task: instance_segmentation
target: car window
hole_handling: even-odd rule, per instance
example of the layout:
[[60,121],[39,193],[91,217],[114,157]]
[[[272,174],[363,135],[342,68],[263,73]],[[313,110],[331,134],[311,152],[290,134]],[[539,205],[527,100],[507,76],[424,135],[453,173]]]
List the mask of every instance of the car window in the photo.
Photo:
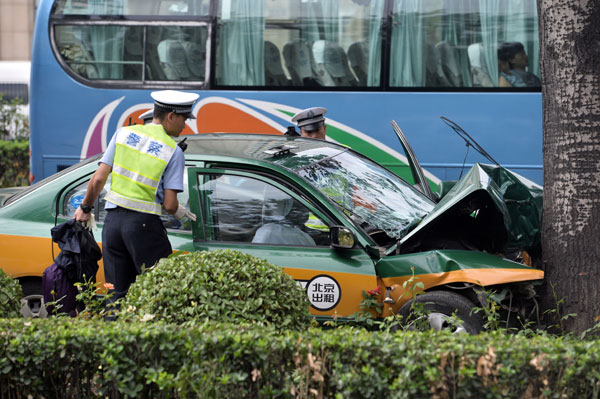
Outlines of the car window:
[[[70,218],[74,216],[75,211],[80,205],[85,195],[89,181],[89,179],[66,192],[63,203],[63,216]],[[167,229],[174,229],[182,231],[192,231],[191,223],[188,219],[184,219],[183,222],[170,215],[163,210],[161,219]],[[105,185],[99,196],[98,200],[94,207],[94,212],[98,223],[103,223],[107,212],[105,209],[106,202],[105,197],[109,190],[111,181],[109,176]],[[187,177],[187,168],[186,166],[183,185],[184,191],[178,194],[178,198],[179,202],[189,208],[189,195]]]
[[313,162],[295,169],[297,174],[312,184],[337,205],[359,226],[369,232],[383,230],[389,237],[400,239],[424,217],[432,210],[435,204],[421,193],[386,169],[364,157],[349,151],[331,151],[330,157],[326,157],[322,149],[309,149],[295,155],[297,159],[299,154]]
[[208,176],[207,182],[202,183],[204,175],[200,175],[199,192],[202,198],[203,210],[206,217],[206,228],[209,240],[230,242],[300,246],[310,246],[329,245],[329,228],[300,201],[275,186],[256,179],[233,175],[222,174]]

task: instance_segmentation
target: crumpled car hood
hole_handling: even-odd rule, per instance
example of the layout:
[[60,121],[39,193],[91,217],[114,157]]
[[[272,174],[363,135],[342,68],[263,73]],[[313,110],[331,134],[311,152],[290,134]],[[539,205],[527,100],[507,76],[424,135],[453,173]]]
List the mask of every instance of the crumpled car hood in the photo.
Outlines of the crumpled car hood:
[[535,253],[539,252],[543,191],[541,187],[521,176],[502,167],[482,164],[475,164],[465,176],[445,195],[431,212],[416,227],[400,240],[400,246],[407,248],[407,253],[416,250],[438,249],[445,248],[439,245],[440,241],[451,240],[454,232],[462,228],[464,248],[476,249],[496,253],[501,252],[505,253],[524,250]]

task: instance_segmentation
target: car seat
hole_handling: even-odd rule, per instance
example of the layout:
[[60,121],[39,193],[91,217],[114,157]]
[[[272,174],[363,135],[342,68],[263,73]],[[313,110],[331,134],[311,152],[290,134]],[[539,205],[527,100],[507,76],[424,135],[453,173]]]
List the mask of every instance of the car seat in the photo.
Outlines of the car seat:
[[297,224],[304,217],[304,224],[308,218],[308,210],[305,215],[301,208],[301,204],[294,205],[295,200],[274,187],[269,186],[264,189],[265,198],[263,205],[263,224],[256,232],[252,243],[273,244],[315,246],[316,244],[309,234],[301,230]]

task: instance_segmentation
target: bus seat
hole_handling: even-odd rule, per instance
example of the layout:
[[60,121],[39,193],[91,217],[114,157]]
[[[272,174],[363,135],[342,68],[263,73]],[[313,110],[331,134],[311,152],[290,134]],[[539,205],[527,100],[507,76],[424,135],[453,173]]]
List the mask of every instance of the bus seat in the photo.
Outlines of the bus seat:
[[137,27],[130,27],[126,29],[124,36],[124,52],[123,56],[124,61],[139,62],[135,64],[125,64],[123,74],[124,79],[138,80],[142,80],[143,39],[142,34],[143,32],[141,28]]
[[494,85],[487,70],[483,66],[481,58],[482,43],[475,43],[468,46],[468,54],[473,83],[473,87],[493,87]]
[[331,87],[337,85],[334,78],[325,65],[325,55],[327,44],[326,40],[318,40],[313,43],[312,48],[313,57],[315,61],[315,69],[319,80],[323,86]]
[[300,41],[295,41],[285,44],[283,51],[283,55],[286,67],[292,79],[292,84],[295,86],[320,86],[313,72],[314,61],[312,57],[312,52],[307,43]]
[[[313,45],[313,52],[319,75],[324,78],[321,79],[326,86],[354,86],[358,83],[351,70],[348,64],[348,60],[345,51],[337,43],[321,40],[317,40]],[[329,84],[330,79],[332,83]]]
[[125,53],[129,54],[129,55],[142,58],[143,52],[143,31],[138,27],[131,27],[126,29],[124,37],[124,43]]
[[157,47],[163,38],[163,28],[159,26],[151,26],[147,28],[147,33],[146,64],[147,62],[146,78],[150,80],[166,80],[166,78],[159,60]]
[[167,80],[189,80],[191,75],[187,66],[185,49],[181,41],[177,39],[167,39],[160,42],[157,47],[160,64],[165,74]]
[[438,48],[430,44],[426,44],[424,49],[425,51],[424,56],[425,54],[426,87],[449,87],[451,84],[445,74],[442,67],[441,58]]
[[204,46],[194,42],[188,41],[182,41],[181,44],[185,52],[185,56],[187,67],[189,74],[191,80],[205,80],[206,57],[205,50]]
[[351,67],[358,79],[360,86],[367,86],[368,68],[368,47],[366,42],[355,42],[349,47],[348,52],[348,57]]
[[85,78],[93,80],[99,78],[99,72],[94,62],[94,58],[91,52],[80,38],[81,36],[80,32],[75,31],[76,27],[71,27],[65,26],[64,28],[56,30],[56,40],[59,45],[59,51],[69,66],[79,75]]
[[275,44],[269,41],[264,42],[265,83],[269,86],[285,86],[291,84],[284,72],[281,61],[281,56],[279,50]]
[[442,69],[445,76],[453,87],[459,87],[463,86],[463,80],[459,65],[457,49],[446,41],[442,41],[436,44],[436,47],[439,53]]

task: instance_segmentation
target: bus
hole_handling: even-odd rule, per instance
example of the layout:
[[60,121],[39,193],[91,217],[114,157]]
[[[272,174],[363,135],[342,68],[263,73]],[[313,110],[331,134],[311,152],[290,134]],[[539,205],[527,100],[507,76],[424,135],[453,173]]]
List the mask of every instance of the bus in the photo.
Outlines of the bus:
[[[433,187],[440,181],[457,179],[475,162],[488,162],[449,127],[444,117],[460,126],[500,164],[541,185],[542,181],[542,108],[536,0],[91,0],[41,0],[36,18],[31,69],[31,181],[36,181],[104,150],[117,128],[141,121],[138,116],[152,107],[151,90],[172,89],[197,92],[200,97],[194,108],[195,120],[188,120],[184,133],[233,132],[283,134],[297,111],[314,106],[326,107],[327,137],[368,156],[410,181],[410,171],[391,123],[395,120],[410,142]],[[519,72],[516,64],[499,59],[499,50],[507,43],[518,43],[525,54],[526,64]],[[537,79],[537,83],[505,85],[503,77],[513,76],[523,72]]]

